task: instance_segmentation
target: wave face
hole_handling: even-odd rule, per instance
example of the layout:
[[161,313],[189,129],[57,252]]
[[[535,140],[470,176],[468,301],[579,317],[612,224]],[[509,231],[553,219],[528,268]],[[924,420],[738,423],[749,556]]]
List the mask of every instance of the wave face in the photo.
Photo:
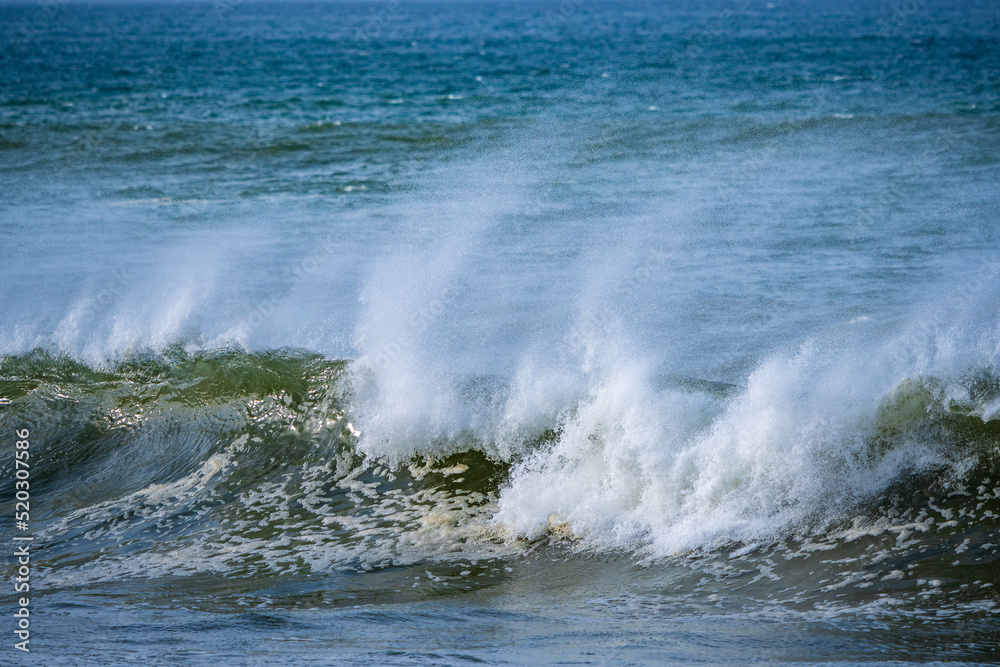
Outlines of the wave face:
[[432,559],[491,558],[505,550],[488,540],[470,541],[490,530],[480,517],[503,468],[472,452],[445,462],[410,461],[406,467],[390,470],[357,454],[353,427],[345,413],[341,381],[346,364],[299,352],[190,354],[176,348],[162,355],[133,358],[103,371],[41,353],[4,360],[4,392],[14,397],[3,424],[26,423],[45,440],[35,471],[48,557],[46,579],[49,586],[77,586],[125,580],[223,572],[230,578],[250,578],[254,587],[270,577],[344,570],[359,571]]
[[524,362],[515,376],[434,376],[433,400],[401,401],[412,375],[367,356],[348,362],[297,350],[192,352],[179,347],[133,356],[99,368],[41,351],[2,359],[3,428],[28,427],[40,438],[35,469],[46,587],[59,589],[223,575],[215,594],[232,597],[269,585],[300,585],[354,573],[370,573],[363,586],[334,587],[333,602],[421,600],[429,591],[401,583],[420,567],[435,595],[457,594],[497,584],[509,562],[555,551],[573,558],[620,554],[643,572],[666,572],[686,594],[740,606],[763,597],[786,611],[877,604],[920,610],[930,595],[968,613],[994,609],[990,569],[997,561],[1000,520],[1000,376],[995,369],[994,329],[976,301],[943,310],[939,328],[925,322],[881,343],[814,341],[790,356],[776,356],[762,363],[741,386],[655,373],[637,360],[589,360],[573,375]]

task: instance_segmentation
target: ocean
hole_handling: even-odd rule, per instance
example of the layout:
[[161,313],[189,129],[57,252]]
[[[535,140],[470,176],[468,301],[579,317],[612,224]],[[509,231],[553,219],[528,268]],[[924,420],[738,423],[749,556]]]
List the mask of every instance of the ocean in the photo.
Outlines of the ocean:
[[0,5],[0,528],[3,544],[2,663],[51,665],[592,664],[997,664],[1000,658],[1000,6],[994,1],[607,0],[126,1],[45,0]]

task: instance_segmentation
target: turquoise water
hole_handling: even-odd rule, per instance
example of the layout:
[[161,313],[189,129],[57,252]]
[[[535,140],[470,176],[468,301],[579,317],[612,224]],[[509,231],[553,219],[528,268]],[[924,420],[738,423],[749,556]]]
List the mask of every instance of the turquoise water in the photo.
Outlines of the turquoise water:
[[[458,2],[247,2],[0,5],[0,429],[32,431],[33,636],[30,657],[4,646],[5,658],[45,664],[190,664],[729,663],[996,662],[1000,650],[997,593],[1000,544],[1000,190],[1000,12],[993,3],[748,3]],[[0,495],[14,497],[13,457],[4,457]],[[5,536],[16,530],[9,511],[0,520]]]

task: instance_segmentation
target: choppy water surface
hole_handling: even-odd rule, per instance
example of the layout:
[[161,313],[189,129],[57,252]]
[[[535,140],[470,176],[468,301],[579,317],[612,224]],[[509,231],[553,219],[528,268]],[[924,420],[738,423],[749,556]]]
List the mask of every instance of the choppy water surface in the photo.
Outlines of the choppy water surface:
[[[39,664],[182,663],[554,663],[996,661],[1000,651],[1000,259],[1000,12],[990,3],[603,3],[587,2],[118,4],[0,7],[0,430],[31,429],[35,574],[33,660]],[[14,494],[9,456],[0,492]]]

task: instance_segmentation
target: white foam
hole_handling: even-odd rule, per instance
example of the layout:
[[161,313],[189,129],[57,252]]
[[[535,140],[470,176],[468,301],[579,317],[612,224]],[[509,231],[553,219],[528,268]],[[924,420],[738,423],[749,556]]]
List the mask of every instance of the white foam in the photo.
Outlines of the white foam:
[[[997,367],[999,340],[995,309],[986,308],[982,293],[970,298],[944,300],[936,310],[925,307],[908,327],[889,337],[840,337],[832,335],[812,340],[790,354],[775,354],[758,366],[739,395],[722,404],[675,390],[657,390],[643,365],[616,349],[588,374],[588,388],[574,411],[564,419],[555,445],[533,453],[517,466],[500,499],[496,520],[521,534],[537,538],[555,524],[594,546],[632,549],[655,557],[732,541],[768,540],[789,530],[846,516],[860,500],[884,489],[904,473],[949,465],[960,475],[975,454],[950,452],[943,444],[903,431],[887,452],[870,450],[880,408],[905,379],[931,375],[954,387],[971,371]],[[978,287],[996,300],[996,277],[989,274]]]

